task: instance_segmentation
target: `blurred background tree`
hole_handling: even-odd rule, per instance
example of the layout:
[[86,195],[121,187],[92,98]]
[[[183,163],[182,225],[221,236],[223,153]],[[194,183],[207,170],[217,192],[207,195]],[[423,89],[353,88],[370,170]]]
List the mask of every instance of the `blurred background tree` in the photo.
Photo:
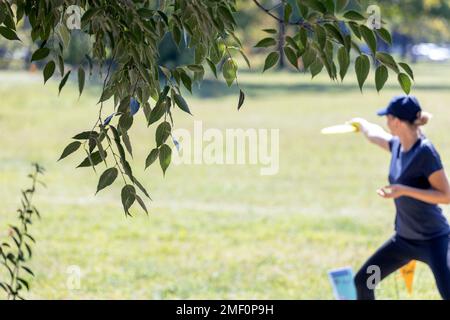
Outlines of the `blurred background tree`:
[[[403,58],[409,57],[414,62],[416,58],[412,49],[413,45],[419,43],[448,43],[450,40],[450,0],[380,0],[376,3],[381,9],[381,18],[388,24],[388,28],[392,33],[394,47],[398,47],[399,54]],[[362,9],[368,7],[372,2],[368,0],[362,0],[361,5]]]

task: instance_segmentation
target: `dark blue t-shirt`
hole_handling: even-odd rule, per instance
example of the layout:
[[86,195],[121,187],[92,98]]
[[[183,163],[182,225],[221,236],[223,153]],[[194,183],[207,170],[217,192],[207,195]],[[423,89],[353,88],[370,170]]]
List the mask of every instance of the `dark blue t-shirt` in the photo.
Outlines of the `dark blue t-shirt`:
[[[423,134],[407,152],[403,152],[401,146],[399,138],[394,136],[389,142],[389,146],[392,154],[389,173],[389,180],[390,184],[401,184],[415,188],[426,189],[431,188],[428,178],[432,173],[443,168],[440,156],[432,144]],[[396,210],[395,229],[398,235],[408,239],[425,240],[444,235],[450,233],[450,227],[441,209],[438,205],[429,203],[406,196],[402,196],[394,199]]]

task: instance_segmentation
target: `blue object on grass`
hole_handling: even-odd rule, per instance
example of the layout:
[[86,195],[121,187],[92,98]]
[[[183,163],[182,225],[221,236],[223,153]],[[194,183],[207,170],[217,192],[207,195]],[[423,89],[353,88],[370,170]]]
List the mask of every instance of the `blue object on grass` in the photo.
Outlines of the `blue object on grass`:
[[351,267],[342,267],[344,268],[334,269],[329,271],[328,273],[333,289],[334,295],[337,300],[356,300],[357,297],[353,274]]

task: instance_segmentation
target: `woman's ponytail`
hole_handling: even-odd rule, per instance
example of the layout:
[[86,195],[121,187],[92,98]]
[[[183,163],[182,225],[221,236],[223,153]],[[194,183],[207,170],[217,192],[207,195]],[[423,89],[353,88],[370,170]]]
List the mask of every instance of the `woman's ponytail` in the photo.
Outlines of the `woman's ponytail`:
[[428,123],[431,118],[432,118],[432,114],[423,111],[419,111],[418,114],[417,118],[413,123],[414,126],[419,127],[419,126],[423,126]]

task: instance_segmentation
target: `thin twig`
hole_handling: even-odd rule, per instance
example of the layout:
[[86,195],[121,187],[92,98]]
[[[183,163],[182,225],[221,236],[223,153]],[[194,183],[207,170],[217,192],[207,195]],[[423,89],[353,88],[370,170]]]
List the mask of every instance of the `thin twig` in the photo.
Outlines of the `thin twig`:
[[307,22],[302,19],[300,19],[296,22],[286,21],[269,11],[273,9],[268,9],[266,8],[256,0],[253,0],[253,1],[259,8],[265,12],[270,16],[276,20],[281,23],[285,23],[291,25],[297,25],[302,26],[311,31],[313,31],[312,26]]

